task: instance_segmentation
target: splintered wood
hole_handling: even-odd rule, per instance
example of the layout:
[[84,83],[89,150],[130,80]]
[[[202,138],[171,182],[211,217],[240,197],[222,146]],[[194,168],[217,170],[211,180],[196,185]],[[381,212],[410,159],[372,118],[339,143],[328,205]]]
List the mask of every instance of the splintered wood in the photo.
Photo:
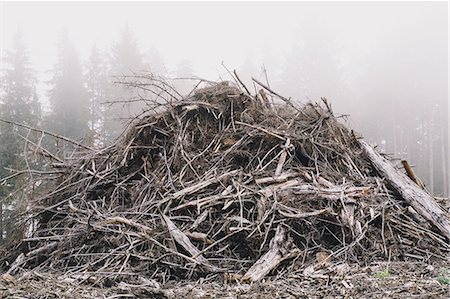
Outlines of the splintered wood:
[[182,246],[191,256],[194,259],[200,264],[202,265],[210,271],[218,271],[218,268],[213,266],[201,255],[200,251],[196,248],[185,234],[180,230],[176,226],[167,216],[163,215],[163,218],[167,226],[168,230],[170,234],[176,242]]
[[279,225],[276,230],[275,235],[271,241],[270,240],[269,250],[256,261],[245,274],[242,278],[243,281],[251,281],[255,282],[260,280],[267,275],[270,271],[274,269],[283,261],[287,259],[292,258],[300,254],[300,250],[293,245],[292,240],[288,236],[285,228],[281,225]]

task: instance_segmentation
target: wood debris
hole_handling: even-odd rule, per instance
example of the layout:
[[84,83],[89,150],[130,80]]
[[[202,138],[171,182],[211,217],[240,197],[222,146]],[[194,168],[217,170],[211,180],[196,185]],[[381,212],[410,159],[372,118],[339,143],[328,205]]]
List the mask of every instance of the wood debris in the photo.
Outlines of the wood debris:
[[58,158],[58,164],[41,163],[49,168],[38,177],[41,194],[38,199],[31,201],[27,219],[33,224],[31,235],[10,246],[6,255],[0,258],[0,267],[9,274],[27,271],[55,271],[85,277],[101,285],[136,275],[163,282],[181,279],[196,279],[215,274],[254,282],[292,268],[300,273],[318,264],[325,268],[335,261],[365,265],[378,261],[419,261],[446,260],[449,250],[450,224],[448,216],[434,199],[406,176],[395,170],[390,161],[382,157],[345,127],[327,103],[297,106],[259,82],[254,83],[264,90],[255,95],[228,82],[206,84],[183,99],[176,99],[168,85],[154,84],[151,77],[137,76],[128,84],[145,92],[157,87],[156,93],[165,99],[148,105],[154,108],[136,120],[117,142],[100,150],[85,146],[66,159]]

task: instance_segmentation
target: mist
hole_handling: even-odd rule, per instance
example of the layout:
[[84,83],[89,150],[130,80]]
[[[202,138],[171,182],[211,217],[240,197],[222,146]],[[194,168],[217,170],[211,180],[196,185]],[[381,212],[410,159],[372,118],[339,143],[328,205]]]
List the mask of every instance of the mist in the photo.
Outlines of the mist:
[[[248,87],[253,88],[251,77],[269,84],[272,89],[300,103],[319,101],[322,96],[330,102],[336,114],[346,114],[348,125],[382,150],[396,158],[408,160],[431,193],[441,196],[448,196],[448,2],[59,2],[1,2],[1,70],[10,68],[11,61],[6,53],[14,49],[15,36],[20,32],[29,58],[29,68],[35,75],[36,96],[45,115],[59,116],[54,104],[60,90],[56,88],[59,77],[55,75],[59,65],[63,64],[61,44],[67,43],[73,50],[73,61],[78,61],[80,68],[71,75],[74,81],[79,80],[81,89],[87,88],[87,95],[75,95],[71,101],[73,107],[92,102],[93,97],[108,100],[107,94],[117,96],[123,92],[113,87],[103,87],[109,92],[101,95],[94,92],[99,85],[112,81],[111,76],[143,71],[149,71],[166,77],[194,77],[212,80],[230,80],[229,70],[236,70]],[[87,112],[79,111],[78,123],[72,124],[78,133],[97,130],[107,119],[99,123],[86,117]],[[105,128],[115,128],[110,132],[96,132],[115,138],[123,127],[111,124]],[[187,93],[192,86],[179,84],[178,88]],[[123,64],[118,68],[119,54],[123,56]],[[70,131],[60,131],[77,137],[77,133]],[[102,77],[87,76],[102,73]],[[125,43],[129,48],[120,49]],[[127,50],[135,46],[135,51]]]

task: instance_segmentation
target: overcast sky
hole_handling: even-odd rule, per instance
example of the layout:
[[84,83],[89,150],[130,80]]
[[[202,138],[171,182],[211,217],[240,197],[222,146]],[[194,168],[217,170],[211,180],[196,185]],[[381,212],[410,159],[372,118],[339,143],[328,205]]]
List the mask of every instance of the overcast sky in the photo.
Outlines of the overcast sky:
[[[398,57],[400,62],[406,50],[419,57],[445,56],[436,60],[444,64],[448,48],[448,19],[446,2],[14,2],[0,1],[2,6],[1,19],[1,31],[2,53],[11,46],[13,34],[21,27],[31,55],[31,60],[41,79],[51,70],[56,59],[57,48],[56,41],[63,27],[67,29],[82,58],[86,59],[93,44],[108,50],[127,24],[134,33],[144,54],[154,48],[162,55],[169,71],[174,69],[184,58],[190,60],[196,75],[214,80],[226,72],[221,65],[222,60],[231,69],[240,68],[249,57],[256,66],[266,62],[261,59],[263,53],[270,53],[272,59],[269,77],[281,71],[286,63],[286,56],[300,32],[308,33],[311,40],[317,32],[326,32],[339,42],[339,61],[355,74],[369,71],[366,66],[372,60],[382,64],[384,59],[376,56],[389,55],[390,60],[386,59],[386,70],[393,69],[392,60]],[[404,70],[407,76],[424,76],[425,81],[431,75],[418,71]],[[438,75],[436,68],[429,71],[440,80],[447,80],[440,70]],[[40,94],[44,94],[45,86],[40,85]],[[404,69],[404,65],[398,64],[397,69]],[[326,95],[334,98],[339,95]],[[404,38],[408,42],[402,44]]]
[[216,69],[222,70],[220,64],[223,59],[229,65],[240,64],[249,51],[257,52],[264,43],[272,44],[275,51],[280,52],[287,48],[290,37],[293,33],[299,10],[304,9],[297,4],[253,3],[212,3],[198,2],[194,3],[162,2],[36,2],[30,3],[4,2],[2,18],[2,39],[4,48],[9,48],[12,36],[19,25],[22,27],[36,66],[40,70],[51,67],[56,51],[56,40],[63,26],[67,27],[71,37],[74,41],[83,57],[85,57],[94,43],[101,47],[110,45],[127,23],[136,36],[143,51],[154,47],[160,51],[169,65],[176,65],[183,58],[191,59],[197,70],[203,74],[214,75]]
[[67,28],[81,55],[85,57],[94,43],[101,47],[108,47],[117,37],[127,23],[138,39],[140,47],[145,51],[153,47],[160,51],[169,66],[178,64],[182,59],[189,59],[200,76],[214,76],[223,71],[220,65],[222,60],[233,68],[242,64],[245,58],[251,55],[257,62],[262,49],[267,48],[277,57],[281,57],[289,49],[298,28],[300,19],[310,18],[316,24],[322,24],[342,41],[346,48],[349,59],[356,52],[369,50],[371,43],[375,43],[380,36],[392,30],[405,30],[401,25],[413,22],[420,22],[428,15],[445,24],[447,20],[446,3],[390,2],[203,2],[12,2],[2,1],[3,9],[1,19],[2,26],[1,37],[4,49],[9,48],[15,31],[21,26],[31,53],[34,66],[40,71],[49,70],[55,59],[57,37],[63,26]]

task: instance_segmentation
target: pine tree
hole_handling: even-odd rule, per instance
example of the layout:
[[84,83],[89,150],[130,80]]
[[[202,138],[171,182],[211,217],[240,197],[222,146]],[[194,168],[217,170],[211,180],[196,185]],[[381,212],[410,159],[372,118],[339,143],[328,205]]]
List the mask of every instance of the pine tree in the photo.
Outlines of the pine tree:
[[[107,137],[110,141],[119,136],[123,129],[126,121],[140,112],[143,108],[143,103],[135,100],[137,96],[136,92],[132,89],[127,88],[121,84],[115,84],[110,91],[110,100],[118,103],[107,106],[105,113],[105,126]],[[123,76],[129,76],[143,71],[145,67],[143,60],[143,55],[140,51],[137,45],[137,41],[127,25],[122,32],[118,41],[113,45],[110,63],[110,74],[115,83],[124,81]]]
[[83,73],[76,49],[69,39],[65,30],[60,37],[58,59],[53,71],[53,77],[51,81],[52,87],[50,91],[50,101],[52,112],[50,119],[50,124],[51,130],[70,138],[78,139],[86,136],[89,131],[89,127],[88,123],[90,118],[88,94],[83,82]]
[[5,118],[14,122],[19,122],[31,125],[36,125],[40,119],[41,111],[36,91],[36,80],[34,72],[30,67],[30,63],[28,54],[20,29],[14,36],[12,51],[6,51],[5,62],[10,67],[3,70],[2,87],[3,91],[0,114]]
[[165,65],[164,59],[157,49],[153,48],[152,48],[146,53],[145,58],[148,63],[149,67],[149,71],[153,74],[159,76],[166,76],[168,72],[167,73],[167,69]]
[[[17,123],[35,126],[39,124],[41,116],[41,110],[36,91],[36,80],[34,72],[30,67],[30,62],[28,53],[23,38],[21,31],[19,30],[14,37],[12,50],[6,52],[5,59],[5,69],[2,69],[2,79],[0,103],[0,118]],[[22,128],[0,123],[0,179],[7,177],[12,173],[7,169],[19,169],[23,168],[23,143],[21,135],[26,135]],[[4,219],[8,216],[4,209],[5,205],[13,206],[20,204],[12,192],[15,188],[18,182],[17,178],[13,178],[5,184],[0,185],[0,242],[2,241],[6,231],[6,237],[11,236],[11,231],[7,229],[8,225],[4,226]],[[9,229],[13,229],[12,225]]]
[[137,41],[128,25],[127,24],[121,33],[119,40],[113,45],[112,50],[112,63],[111,65],[112,75],[119,76],[124,75],[128,75],[142,71],[144,67],[143,60],[143,55],[138,48]]
[[[288,95],[300,100],[318,100],[322,97],[335,101],[345,93],[346,84],[342,69],[340,67],[338,59],[339,45],[337,41],[326,28],[322,28],[319,24],[315,27],[317,20],[311,20],[312,24],[301,27],[298,31],[290,52],[286,58],[283,77],[283,92]],[[318,28],[315,30],[308,30],[309,27]]]
[[97,144],[103,144],[104,142],[105,131],[104,124],[104,112],[105,108],[104,104],[108,101],[109,97],[108,93],[111,87],[108,76],[108,69],[104,55],[101,52],[96,46],[93,46],[86,67],[86,85],[89,98],[89,128],[91,132],[95,133],[95,140]]

